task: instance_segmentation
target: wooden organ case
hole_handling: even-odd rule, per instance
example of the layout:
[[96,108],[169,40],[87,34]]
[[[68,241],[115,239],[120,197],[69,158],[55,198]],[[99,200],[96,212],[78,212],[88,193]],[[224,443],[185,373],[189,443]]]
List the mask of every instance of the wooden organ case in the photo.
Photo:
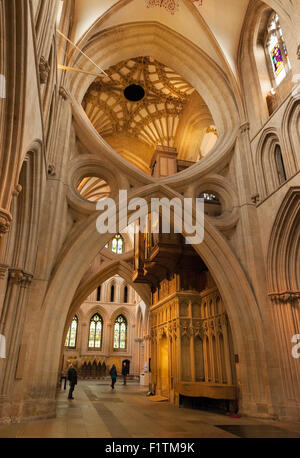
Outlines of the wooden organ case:
[[135,232],[135,268],[132,281],[150,284],[152,292],[151,315],[151,341],[152,391],[161,396],[166,397],[177,406],[186,397],[205,401],[210,400],[220,400],[219,405],[229,405],[229,401],[236,401],[236,383],[234,354],[229,321],[223,302],[216,285],[205,264],[195,251],[191,245],[187,245],[181,234],[152,233],[149,214],[147,233]]

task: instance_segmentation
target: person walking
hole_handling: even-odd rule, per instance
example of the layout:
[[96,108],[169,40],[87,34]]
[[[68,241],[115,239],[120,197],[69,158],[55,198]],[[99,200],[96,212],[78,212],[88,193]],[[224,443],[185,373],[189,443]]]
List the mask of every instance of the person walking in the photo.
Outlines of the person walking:
[[123,385],[126,385],[127,376],[129,372],[128,362],[124,361],[122,367],[123,383]]
[[69,392],[68,399],[74,399],[73,394],[74,389],[76,384],[77,384],[77,372],[73,366],[73,364],[70,364],[68,371],[67,378],[68,379],[70,384],[70,388]]
[[110,372],[111,379],[112,383],[111,384],[111,388],[114,389],[114,386],[116,382],[117,376],[117,370],[115,365],[113,364],[111,369]]

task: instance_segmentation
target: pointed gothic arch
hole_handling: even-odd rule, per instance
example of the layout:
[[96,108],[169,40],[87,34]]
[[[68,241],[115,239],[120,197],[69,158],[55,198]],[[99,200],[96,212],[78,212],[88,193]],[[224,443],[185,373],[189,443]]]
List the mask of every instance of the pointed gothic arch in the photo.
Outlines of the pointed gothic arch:
[[274,223],[270,239],[268,253],[268,285],[269,293],[274,299],[278,295],[283,297],[291,295],[300,298],[300,267],[299,263],[300,255],[300,187],[294,187],[289,190],[279,210]]

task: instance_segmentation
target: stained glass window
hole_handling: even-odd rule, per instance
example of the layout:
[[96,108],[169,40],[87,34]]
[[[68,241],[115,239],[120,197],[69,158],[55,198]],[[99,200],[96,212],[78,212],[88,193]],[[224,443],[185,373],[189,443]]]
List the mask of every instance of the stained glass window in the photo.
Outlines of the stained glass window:
[[114,329],[114,349],[121,349],[125,350],[127,346],[127,322],[124,316],[120,315],[121,316],[118,316],[115,322]]
[[268,25],[268,29],[267,42],[266,44],[268,53],[271,60],[271,64],[274,78],[277,86],[281,83],[286,76],[291,67],[289,61],[287,49],[283,36],[282,30],[279,21],[279,16],[274,12],[269,21]]
[[103,322],[102,317],[98,314],[96,314],[91,318],[90,322],[89,335],[88,347],[90,348],[101,349],[102,345],[102,338]]
[[121,235],[119,234],[118,234],[113,238],[112,243],[112,252],[116,253],[117,254],[122,254],[124,250],[124,241]]
[[65,343],[65,347],[72,348],[76,348],[77,333],[78,325],[78,319],[76,315],[73,319],[68,331]]

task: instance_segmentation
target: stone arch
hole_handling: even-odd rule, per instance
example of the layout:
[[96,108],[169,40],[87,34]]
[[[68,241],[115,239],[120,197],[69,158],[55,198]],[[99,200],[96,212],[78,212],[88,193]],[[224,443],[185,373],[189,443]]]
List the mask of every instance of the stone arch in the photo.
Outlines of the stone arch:
[[300,187],[293,187],[288,192],[281,206],[274,223],[270,239],[268,253],[268,267],[267,271],[268,279],[268,287],[270,295],[287,295],[295,293],[300,295],[300,269],[299,265],[300,251]]
[[[129,59],[140,55],[143,48],[143,54],[152,56],[170,66],[191,83],[202,97],[205,93],[206,102],[210,109],[220,136],[216,145],[200,162],[172,177],[167,177],[162,181],[171,182],[180,177],[182,181],[188,178],[212,169],[219,162],[223,162],[232,152],[240,124],[240,114],[243,110],[239,92],[233,89],[221,68],[199,48],[172,30],[159,23],[151,22],[125,24],[117,27],[113,27],[103,32],[97,33],[90,31],[89,39],[83,49],[97,62],[105,68],[118,63],[120,59],[119,46],[115,41],[122,42],[122,57]],[[77,136],[86,146],[88,150],[99,156],[98,151],[104,157],[109,154],[109,163],[117,166],[120,171],[125,172],[129,176],[135,175],[135,180],[144,183],[155,181],[128,162],[117,153],[102,139],[91,124],[81,106],[81,102],[93,78],[83,78],[78,74],[75,78],[69,72],[66,76],[66,85],[73,108],[74,124]],[[72,61],[72,65],[82,67],[89,71],[89,65],[76,54]],[[205,67],[194,63],[206,61]],[[136,40],[137,35],[141,38]],[[188,54],[185,49],[189,49]]]
[[[268,378],[265,351],[266,344],[262,326],[262,320],[254,294],[241,266],[224,238],[207,221],[204,241],[199,245],[195,245],[194,249],[202,258],[212,273],[217,286],[224,301],[232,329],[235,352],[239,354],[240,364],[240,382],[246,395],[242,400],[242,407],[249,414],[257,412],[257,402],[262,402],[268,405],[269,413],[272,411],[269,388],[270,382]],[[35,348],[44,355],[48,354],[46,350],[50,341],[52,349],[51,355],[55,354],[55,347],[59,353],[60,342],[54,342],[62,331],[64,323],[58,329],[56,318],[58,313],[62,322],[65,323],[74,292],[88,265],[95,255],[95,247],[104,246],[108,239],[109,235],[100,235],[95,229],[96,214],[89,220],[84,232],[80,232],[73,240],[60,264],[55,271],[41,311],[43,317],[40,337],[37,341]],[[31,369],[34,371],[33,384],[37,376],[45,390],[48,385],[44,378],[46,373],[55,375],[57,371],[57,359],[37,357],[37,366]],[[146,198],[149,203],[152,195],[160,194],[170,198],[174,196],[174,192],[156,184],[151,193],[147,190]],[[84,259],[80,259],[76,254],[84,252]],[[121,229],[126,226],[125,221],[120,221]],[[64,278],[64,283],[62,288],[60,278]]]
[[[273,11],[278,13],[285,37],[291,28],[293,20],[291,15],[289,14],[288,7],[283,7],[279,1],[268,1],[254,0],[250,2],[246,13],[241,35],[238,52],[238,66],[242,81],[246,109],[251,127],[253,132],[257,132],[269,117],[269,112],[266,97],[272,88],[272,84],[264,47],[262,40],[263,32],[269,18]],[[290,51],[293,46],[293,37],[288,36],[287,44]],[[285,91],[280,91],[280,99],[284,99],[285,95]]]
[[285,151],[282,147],[282,142],[276,130],[272,128],[268,128],[262,134],[257,147],[256,160],[257,177],[260,200],[264,199],[274,191],[282,184],[279,180],[275,154],[276,154],[276,149],[279,145],[285,171],[287,170],[286,166],[287,160]]
[[45,185],[45,166],[41,143],[36,140],[28,149],[18,176],[18,184],[14,190],[11,210],[13,217],[12,228],[5,241],[5,262],[10,265],[6,291],[6,298],[0,313],[0,333],[8,336],[6,343],[7,355],[3,373],[4,377],[0,379],[0,394],[3,395],[11,389],[11,385],[18,362],[18,354],[26,325],[26,317],[29,292],[29,287],[33,281],[41,221],[41,213],[44,196],[43,190]]
[[135,323],[134,316],[126,307],[127,306],[121,306],[112,312],[112,313],[110,317],[111,324],[113,325],[116,319],[119,315],[123,315],[126,320],[128,325],[131,325]]
[[87,316],[86,317],[86,318],[89,322],[90,320],[94,315],[98,313],[102,317],[103,321],[103,325],[104,324],[109,320],[109,316],[106,310],[102,305],[98,304],[99,305],[96,305],[92,308],[89,311]]
[[[27,25],[29,18],[29,5],[12,0],[9,4],[6,2],[1,2],[0,7],[0,74],[5,77],[5,98],[1,98],[0,109],[0,150],[5,152],[5,161],[2,162],[0,173],[0,235],[5,234],[9,231],[12,218],[10,210],[14,190],[18,183],[18,178],[25,155],[28,150],[24,148],[24,121],[25,111],[21,102],[24,98],[26,93],[26,84],[27,68],[26,64],[27,54]],[[23,74],[23,78],[19,77]]]
[[[196,88],[207,104],[217,125],[218,132],[224,133],[226,125],[231,122],[237,108],[236,104],[240,95],[236,92],[233,96],[222,70],[204,51],[175,31],[160,23],[159,22],[142,22],[122,24],[97,33],[97,26],[91,28],[85,38],[82,48],[96,63],[101,62],[102,68],[107,68],[120,62],[120,55],[117,49],[122,42],[122,60],[140,56],[143,48],[143,55],[151,55],[177,71],[178,66],[181,70],[180,74]],[[92,78],[82,78],[79,74],[75,77],[70,75],[69,86],[78,101],[81,102]],[[87,68],[91,66],[77,53],[75,53],[72,60],[72,65],[83,65]],[[198,72],[194,65],[198,60],[207,64]],[[226,118],[225,113],[221,113],[222,109],[226,112],[230,105],[233,110],[230,119]],[[209,83],[215,86],[208,90]],[[225,92],[222,94],[219,83]],[[140,40],[135,40],[138,34]],[[186,48],[190,51],[187,56]]]
[[133,268],[127,263],[123,261],[114,261],[100,268],[96,274],[92,274],[83,280],[85,281],[80,284],[74,296],[72,303],[71,310],[75,311],[79,304],[82,303],[87,296],[93,291],[98,282],[103,283],[110,279],[112,276],[118,275],[125,280],[127,284],[131,286],[131,288],[135,289],[139,295],[148,306],[150,305],[150,291],[148,287],[144,285],[140,284],[133,284],[132,280]]
[[274,223],[269,244],[267,263],[267,276],[273,326],[276,340],[281,343],[277,347],[282,383],[281,399],[283,404],[282,416],[287,418],[291,417],[300,418],[300,368],[298,360],[293,358],[291,353],[293,336],[299,333],[300,319],[299,307],[300,301],[300,269],[299,265],[300,251],[300,187],[291,187],[287,193],[279,210]]
[[299,155],[300,147],[300,94],[295,94],[291,99],[285,111],[283,118],[283,126],[282,131],[283,139],[285,147],[287,154],[288,168],[291,176],[295,174],[299,170],[300,166],[300,153]]

